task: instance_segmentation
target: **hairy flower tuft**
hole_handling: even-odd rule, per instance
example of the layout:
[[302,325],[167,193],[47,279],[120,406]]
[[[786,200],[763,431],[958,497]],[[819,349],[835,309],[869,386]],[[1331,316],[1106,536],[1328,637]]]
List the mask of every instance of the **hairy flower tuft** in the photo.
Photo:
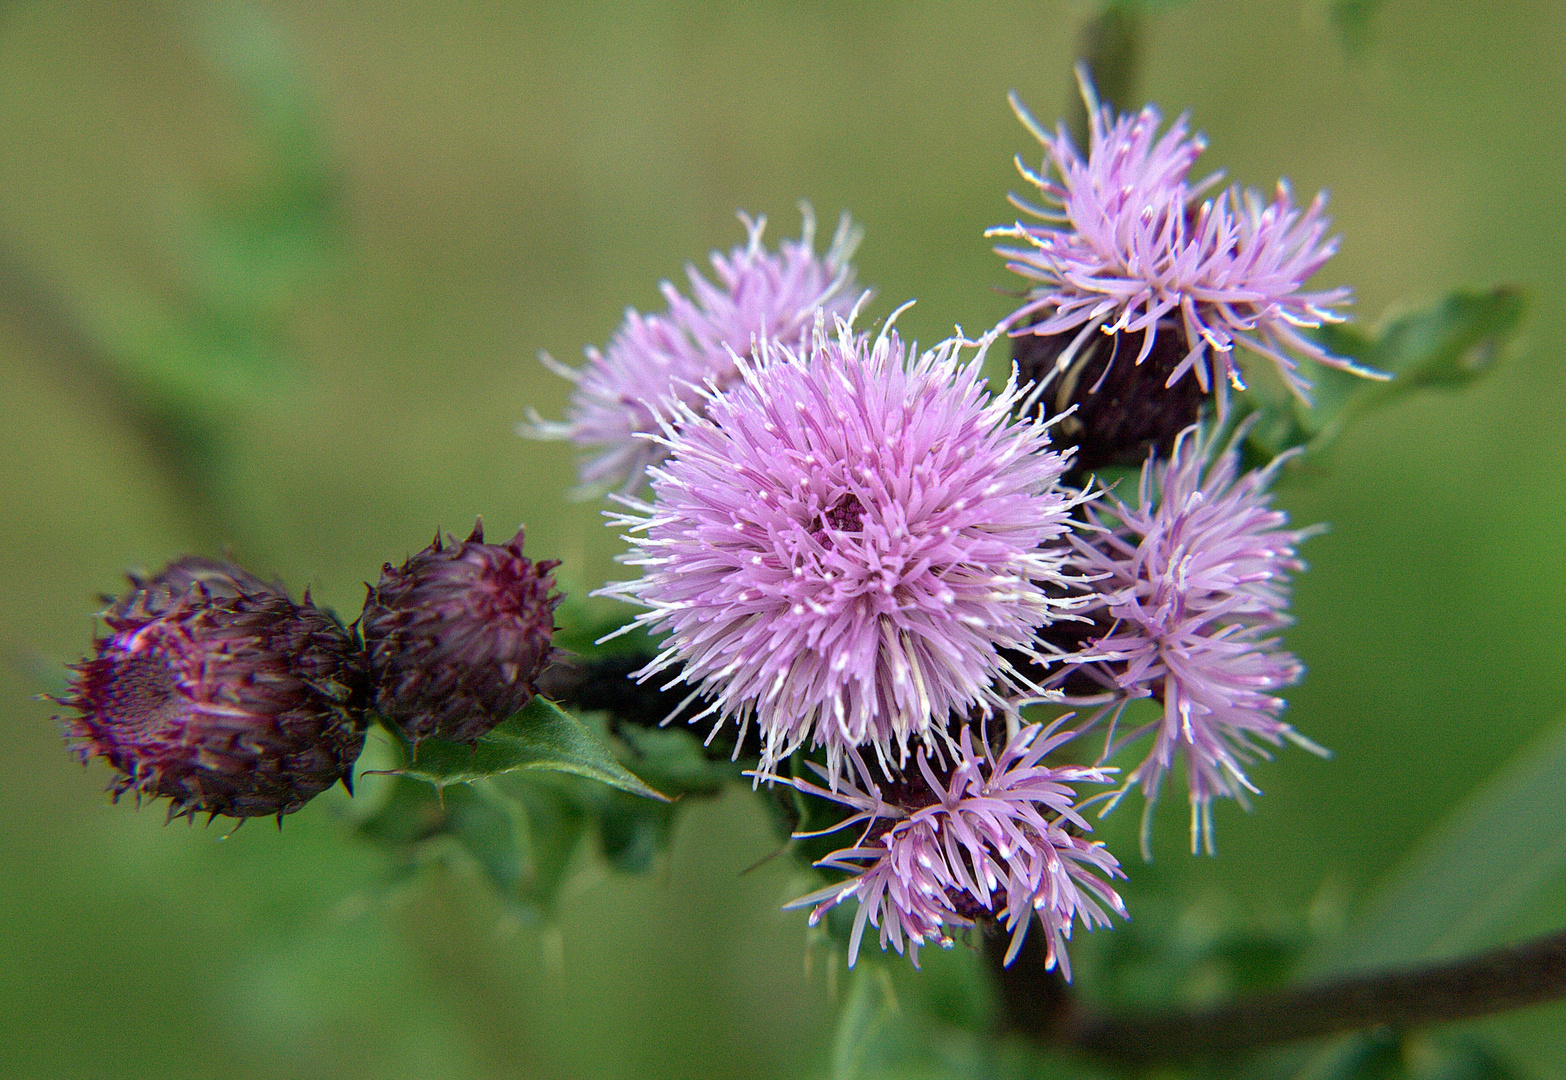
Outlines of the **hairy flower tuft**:
[[1074,924],[1109,925],[1105,906],[1124,917],[1124,903],[1106,879],[1124,876],[1113,854],[1069,830],[1092,831],[1076,808],[1073,784],[1109,782],[1108,770],[1070,765],[1053,767],[1042,764],[1045,756],[1075,735],[1033,725],[1022,729],[997,756],[974,751],[971,727],[964,727],[948,774],[938,776],[921,748],[917,755],[918,781],[898,783],[896,792],[879,786],[857,752],[851,752],[857,777],[841,779],[834,791],[797,779],[783,781],[808,794],[838,802],[856,811],[833,829],[865,825],[856,844],[828,855],[816,865],[849,873],[850,878],[789,903],[788,908],[812,906],[812,926],[830,909],[852,897],[860,903],[849,944],[850,967],[856,960],[866,922],[879,928],[881,946],[908,952],[917,967],[917,948],[929,943],[951,946],[950,928],[968,927],[981,917],[1012,934],[1004,963],[1014,960],[1036,915],[1048,937],[1046,966],[1071,975],[1066,946]]
[[1287,703],[1276,692],[1300,680],[1304,666],[1280,645],[1276,632],[1288,624],[1289,578],[1305,568],[1296,555],[1297,544],[1318,530],[1288,530],[1286,514],[1272,506],[1268,486],[1283,457],[1264,469],[1240,475],[1237,445],[1244,429],[1222,453],[1214,453],[1196,427],[1182,433],[1169,460],[1144,465],[1135,508],[1112,496],[1087,514],[1097,531],[1073,536],[1080,568],[1099,595],[1081,610],[1095,632],[1061,671],[1064,675],[1089,676],[1102,687],[1115,714],[1128,700],[1150,697],[1162,702],[1162,718],[1119,736],[1115,750],[1151,731],[1154,745],[1145,760],[1127,775],[1127,787],[1140,784],[1150,808],[1177,756],[1184,757],[1192,812],[1192,848],[1213,850],[1210,800],[1221,797],[1241,800],[1257,790],[1245,776],[1244,765],[1269,755],[1251,737],[1277,746],[1286,738],[1316,752],[1323,752],[1278,718]]
[[346,784],[364,739],[359,720],[365,688],[364,666],[346,630],[306,599],[300,604],[236,566],[195,557],[179,560],[150,581],[132,577],[133,591],[103,614],[111,633],[96,642],[94,657],[76,666],[71,691],[59,701],[81,713],[66,726],[82,758],[104,757],[119,773],[111,788],[116,799],[127,792],[170,799],[169,818],[205,813],[239,818],[288,814],[340,779]]
[[996,249],[1030,285],[1026,301],[1006,321],[1013,335],[1072,335],[1060,354],[1059,370],[1066,371],[1092,334],[1141,335],[1134,362],[1143,363],[1161,334],[1176,335],[1184,355],[1165,381],[1170,388],[1192,371],[1204,393],[1216,388],[1221,412],[1226,407],[1226,382],[1245,387],[1233,352],[1238,345],[1270,360],[1289,387],[1307,401],[1310,382],[1298,368],[1301,357],[1368,377],[1388,377],[1327,352],[1300,331],[1343,319],[1336,309],[1352,298],[1347,287],[1313,292],[1304,285],[1336,251],[1337,239],[1326,237],[1325,194],[1319,194],[1303,212],[1294,206],[1287,183],[1280,181],[1272,198],[1233,188],[1206,197],[1221,173],[1192,184],[1187,175],[1205,146],[1203,137],[1190,135],[1184,114],[1160,136],[1161,115],[1150,105],[1135,115],[1119,115],[1098,101],[1084,68],[1077,71],[1090,123],[1089,154],[1084,161],[1062,125],[1050,135],[1012,95],[1016,115],[1046,149],[1045,166],[1036,173],[1018,160],[1022,176],[1040,191],[1042,206],[1013,197],[1013,205],[1041,221],[993,228],[988,234],[1021,242]]
[[1026,683],[999,650],[1031,651],[1034,632],[1059,612],[1065,550],[1047,544],[1068,532],[1070,509],[1081,496],[1057,486],[1066,459],[1051,450],[1043,423],[1012,418],[1016,386],[991,399],[979,369],[989,336],[970,361],[959,358],[965,342],[955,338],[915,358],[888,327],[872,342],[839,319],[834,337],[819,323],[802,353],[772,342],[739,365],[736,383],[703,399],[703,411],[680,405],[659,437],[671,458],[652,472],[654,502],[614,518],[635,548],[621,560],[644,570],[640,578],[600,590],[650,608],[633,623],[670,636],[660,656],[639,674],[645,680],[682,663],[678,678],[712,700],[704,715],[760,725],[763,771],[805,744],[824,747],[835,778],[847,749],[869,743],[882,763],[907,760],[910,738],[936,745],[952,713],[990,713]]
[[375,708],[416,742],[430,736],[470,743],[528,704],[536,694],[534,682],[551,655],[554,610],[560,601],[551,573],[558,561],[531,562],[523,553],[524,530],[504,545],[484,543],[481,522],[465,542],[437,535],[431,545],[396,568],[386,563],[378,584],[370,588],[360,623],[375,685]]
[[736,377],[735,357],[749,355],[754,340],[794,341],[814,324],[816,310],[824,308],[830,316],[847,316],[855,303],[854,271],[849,261],[862,235],[845,214],[823,259],[814,254],[815,219],[809,206],[802,203],[803,229],[799,241],[784,241],[775,254],[761,245],[766,219],[739,215],[749,235],[746,246],[711,255],[715,283],[687,265],[692,296],[686,297],[667,281],[661,287],[669,306],[664,314],[642,315],[632,309],[604,352],[586,348],[587,364],[578,370],[565,367],[546,355],[541,358],[551,370],[577,384],[563,422],[546,422],[535,416],[520,431],[532,437],[567,440],[595,453],[582,464],[581,485],[588,490],[616,487],[628,494],[641,486],[646,468],[663,459],[664,447],[643,437],[659,432],[660,420],[676,402],[699,413],[703,405],[702,390],[709,382],[722,387]]

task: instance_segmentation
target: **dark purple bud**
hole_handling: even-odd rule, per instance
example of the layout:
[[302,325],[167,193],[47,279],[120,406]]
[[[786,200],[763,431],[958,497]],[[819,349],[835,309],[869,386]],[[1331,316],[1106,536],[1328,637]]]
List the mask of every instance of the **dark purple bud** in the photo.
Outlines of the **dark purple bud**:
[[533,563],[523,555],[523,530],[505,545],[484,544],[481,522],[466,541],[436,537],[431,546],[411,557],[399,570],[386,563],[378,584],[370,589],[360,623],[375,685],[375,708],[416,742],[430,736],[470,743],[528,704],[536,694],[535,680],[551,656],[554,609],[562,597],[552,593],[554,560]]
[[1108,465],[1140,465],[1155,448],[1161,460],[1168,458],[1178,434],[1197,421],[1208,397],[1195,378],[1182,378],[1172,386],[1165,385],[1190,351],[1179,324],[1161,326],[1147,357],[1136,363],[1143,342],[1141,333],[1106,335],[1094,330],[1072,355],[1060,360],[1080,334],[1076,329],[1043,336],[1028,334],[1013,338],[1013,355],[1022,385],[1032,383],[1038,391],[1037,405],[1046,419],[1076,409],[1050,429],[1055,450],[1077,447],[1072,470],[1085,473]]
[[338,780],[348,783],[365,736],[357,723],[368,684],[364,663],[349,634],[332,617],[306,600],[297,605],[278,589],[229,564],[193,557],[178,560],[151,581],[132,577],[134,592],[112,604],[103,617],[112,633],[96,642],[94,657],[76,666],[72,690],[58,701],[82,714],[67,724],[83,760],[102,756],[120,773],[111,788],[116,800],[126,792],[171,799],[170,817],[203,813],[240,818],[289,814]]

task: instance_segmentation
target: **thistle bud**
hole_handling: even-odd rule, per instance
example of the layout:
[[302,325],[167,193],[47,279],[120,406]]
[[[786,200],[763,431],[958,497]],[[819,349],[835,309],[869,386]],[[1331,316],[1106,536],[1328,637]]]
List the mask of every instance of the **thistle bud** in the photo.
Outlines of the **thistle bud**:
[[233,565],[194,557],[179,560],[150,581],[131,576],[133,590],[102,615],[112,633],[96,642],[94,657],[76,666],[71,691],[58,701],[82,714],[67,723],[83,761],[102,756],[120,774],[110,787],[116,801],[123,794],[170,799],[170,818],[204,813],[239,818],[289,814],[340,779],[347,785],[364,737],[356,720],[365,688],[365,669],[350,635],[332,617],[306,600],[298,605],[280,591]]
[[470,743],[530,702],[536,693],[535,680],[549,659],[559,594],[552,594],[554,559],[534,563],[523,555],[523,530],[505,545],[485,544],[480,522],[466,541],[437,538],[398,569],[386,564],[378,584],[370,588],[360,623],[374,680],[376,709],[416,742],[430,736]]

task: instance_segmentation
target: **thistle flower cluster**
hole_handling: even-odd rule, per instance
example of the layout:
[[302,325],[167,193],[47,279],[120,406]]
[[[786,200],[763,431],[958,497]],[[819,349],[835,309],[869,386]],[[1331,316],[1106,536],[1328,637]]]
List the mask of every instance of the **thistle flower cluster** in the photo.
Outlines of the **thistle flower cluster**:
[[[1192,850],[1213,849],[1211,802],[1256,793],[1246,769],[1287,740],[1318,750],[1283,720],[1283,692],[1304,670],[1280,642],[1299,544],[1315,530],[1292,528],[1267,491],[1284,457],[1255,472],[1240,468],[1243,423],[1222,447],[1200,421],[1214,391],[1221,425],[1240,346],[1268,359],[1295,394],[1306,395],[1303,358],[1368,375],[1301,332],[1337,319],[1348,290],[1309,291],[1305,284],[1333,252],[1319,198],[1300,212],[1282,184],[1273,200],[1188,177],[1204,145],[1183,116],[1164,132],[1156,109],[1117,118],[1083,78],[1092,138],[1085,161],[1062,130],[1050,136],[1012,102],[1047,151],[1046,168],[1024,172],[1045,205],[1016,204],[1042,222],[992,230],[1021,244],[999,249],[1030,285],[1023,306],[977,341],[958,333],[927,351],[902,342],[891,315],[874,336],[857,329],[850,258],[859,238],[845,215],[825,258],[816,258],[808,207],[801,240],[763,248],[764,219],[745,218],[748,245],[712,259],[715,282],[690,268],[690,297],[665,283],[666,313],[629,314],[608,348],[574,371],[545,362],[577,384],[563,423],[533,420],[523,433],[582,446],[584,487],[619,486],[611,524],[624,530],[633,577],[598,590],[645,609],[624,627],[665,635],[660,651],[630,676],[657,693],[682,688],[677,713],[732,735],[733,755],[755,752],[751,777],[839,805],[857,838],[816,865],[843,878],[798,900],[814,922],[852,898],[851,964],[870,925],[883,946],[911,956],[968,928],[1009,935],[1008,964],[1038,921],[1047,965],[1069,976],[1068,938],[1124,914],[1116,856],[1090,839],[1085,807],[1140,788],[1149,813],[1171,772],[1183,772],[1192,810]],[[284,815],[338,780],[347,781],[372,714],[416,749],[428,737],[472,743],[528,704],[554,654],[555,565],[524,556],[522,533],[496,546],[477,527],[464,542],[447,537],[381,574],[353,628],[228,564],[185,558],[109,609],[107,636],[67,697],[83,757],[102,756],[119,772],[114,791],[169,797],[173,814]],[[1115,460],[1143,465],[1135,504],[1095,485],[1087,470]],[[980,370],[989,347],[1007,332],[1020,341],[1012,378],[992,393]],[[1076,737],[1096,728],[1105,736],[1098,760],[1072,764]],[[1024,708],[1078,709],[1044,725],[1023,721]],[[1120,789],[1080,800],[1078,787],[1111,783],[1129,760]],[[1156,719],[1129,721],[1143,699],[1158,705]],[[611,703],[633,695],[578,694]]]
[[767,218],[739,214],[748,234],[748,243],[726,255],[714,252],[710,258],[717,282],[708,281],[694,266],[686,266],[692,295],[686,298],[668,281],[660,286],[669,306],[664,314],[643,315],[628,308],[625,320],[604,351],[588,346],[586,366],[573,370],[542,354],[546,367],[576,384],[563,422],[547,422],[535,415],[519,430],[530,437],[567,440],[593,454],[582,461],[580,480],[583,491],[617,488],[627,495],[641,487],[645,471],[665,456],[663,445],[649,438],[660,430],[661,418],[681,409],[700,413],[706,386],[723,386],[738,377],[737,363],[759,343],[792,342],[812,327],[818,310],[847,317],[855,302],[854,270],[849,262],[862,236],[845,213],[823,259],[814,252],[815,219],[808,204],[801,204],[803,227],[799,241],[784,241],[775,254],[761,245]]
[[[851,897],[859,902],[849,946],[855,956],[867,925],[878,927],[881,946],[909,952],[975,925],[1010,933],[1009,963],[1036,916],[1045,928],[1047,961],[1070,973],[1064,945],[1074,925],[1097,926],[1124,908],[1108,881],[1120,872],[1113,855],[1089,841],[1076,785],[1108,782],[1111,758],[1135,760],[1107,808],[1138,786],[1150,813],[1169,773],[1182,765],[1192,809],[1193,850],[1212,849],[1211,801],[1255,793],[1246,768],[1287,739],[1317,750],[1282,720],[1282,691],[1302,677],[1302,664],[1279,643],[1303,530],[1291,529],[1267,492],[1279,465],[1242,473],[1237,448],[1245,427],[1221,450],[1199,424],[1209,394],[1240,383],[1236,345],[1270,358],[1293,391],[1305,395],[1300,357],[1356,371],[1300,333],[1337,318],[1348,290],[1308,291],[1304,283],[1332,254],[1319,199],[1302,214],[1282,186],[1272,203],[1188,177],[1203,147],[1183,117],[1164,133],[1155,109],[1120,118],[1098,104],[1084,78],[1093,140],[1084,162],[1063,132],[1048,136],[1020,109],[1058,174],[1024,171],[1046,197],[1039,224],[994,231],[1026,245],[1002,250],[1033,286],[1021,309],[975,343],[959,335],[921,354],[886,324],[874,338],[827,310],[798,342],[762,340],[725,375],[655,409],[657,429],[640,432],[652,496],[609,516],[631,546],[621,560],[641,575],[599,590],[646,608],[631,624],[665,636],[661,653],[631,677],[688,693],[674,713],[736,734],[736,754],[754,723],[760,748],[754,776],[841,805],[860,838],[817,864],[846,878],[797,901],[817,919]],[[1001,392],[988,394],[978,368],[988,346],[1006,331],[1037,344]],[[1108,461],[1142,463],[1137,505],[1095,487],[1084,470]],[[1076,734],[1102,728],[1104,753],[1092,766],[1045,763]],[[1044,703],[1083,709],[1069,731],[1023,724],[1020,709]],[[1124,724],[1129,705],[1145,698],[1159,705],[1160,720]],[[810,754],[819,786],[783,765],[796,754]],[[1011,734],[998,749],[979,737],[992,719]],[[620,372],[621,383],[656,382],[653,365],[644,373]]]

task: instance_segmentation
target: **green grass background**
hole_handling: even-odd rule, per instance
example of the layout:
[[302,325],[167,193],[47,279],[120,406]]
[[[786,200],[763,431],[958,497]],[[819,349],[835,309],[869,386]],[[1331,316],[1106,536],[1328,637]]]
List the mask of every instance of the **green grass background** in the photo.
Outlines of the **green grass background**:
[[[533,360],[538,349],[574,363],[583,344],[606,342],[626,305],[657,309],[657,281],[742,240],[734,209],[768,214],[773,239],[797,233],[796,199],[811,199],[826,231],[844,208],[867,228],[858,268],[879,291],[871,317],[918,297],[900,325],[922,341],[987,327],[1009,310],[1008,277],[980,234],[1008,218],[1013,152],[1039,153],[1005,106],[1012,87],[1045,119],[1063,110],[1081,4],[888,2],[596,5],[263,2],[248,10],[152,3],[11,3],[0,22],[0,453],[0,1074],[21,1077],[760,1077],[811,1074],[824,1061],[834,1013],[821,956],[807,971],[803,917],[777,910],[799,884],[783,859],[739,876],[773,847],[760,811],[742,791],[688,809],[669,855],[649,877],[617,876],[585,851],[557,926],[516,925],[471,875],[436,870],[387,888],[383,858],[345,835],[346,797],[324,796],[277,829],[163,828],[161,812],[107,804],[104,767],[76,765],[38,692],[89,644],[96,595],[191,548],[233,554],[352,616],[378,567],[481,515],[497,535],[525,521],[531,553],[562,558],[578,595],[618,571],[598,504],[563,504],[573,455],[511,433],[529,406],[557,417],[568,389]],[[1253,776],[1266,792],[1254,814],[1218,808],[1219,859],[1190,859],[1178,798],[1158,818],[1157,872],[1185,896],[1227,890],[1260,910],[1351,904],[1428,828],[1560,714],[1566,681],[1566,323],[1558,300],[1566,290],[1566,7],[1543,0],[1492,5],[1386,2],[1376,11],[1369,49],[1350,58],[1317,0],[1162,6],[1148,21],[1140,92],[1208,134],[1207,165],[1257,187],[1288,175],[1302,201],[1324,186],[1344,245],[1322,279],[1356,287],[1361,321],[1464,285],[1522,282],[1537,299],[1522,353],[1474,391],[1410,400],[1350,432],[1328,474],[1283,496],[1297,522],[1333,525],[1309,544],[1290,642],[1311,667],[1289,717],[1337,756],[1327,763],[1292,749]],[[102,344],[137,310],[173,313],[200,275],[185,246],[193,209],[243,192],[269,169],[244,100],[210,61],[210,27],[259,18],[281,37],[316,108],[342,233],[334,259],[278,302],[287,368],[226,401],[218,525],[196,514],[72,343]],[[1542,1069],[1566,1068],[1566,1012],[1555,1006],[1502,1025]],[[1544,928],[1566,913],[1558,878],[1491,936]],[[1481,853],[1452,851],[1454,872],[1485,873]],[[1134,860],[1133,819],[1112,836]]]

